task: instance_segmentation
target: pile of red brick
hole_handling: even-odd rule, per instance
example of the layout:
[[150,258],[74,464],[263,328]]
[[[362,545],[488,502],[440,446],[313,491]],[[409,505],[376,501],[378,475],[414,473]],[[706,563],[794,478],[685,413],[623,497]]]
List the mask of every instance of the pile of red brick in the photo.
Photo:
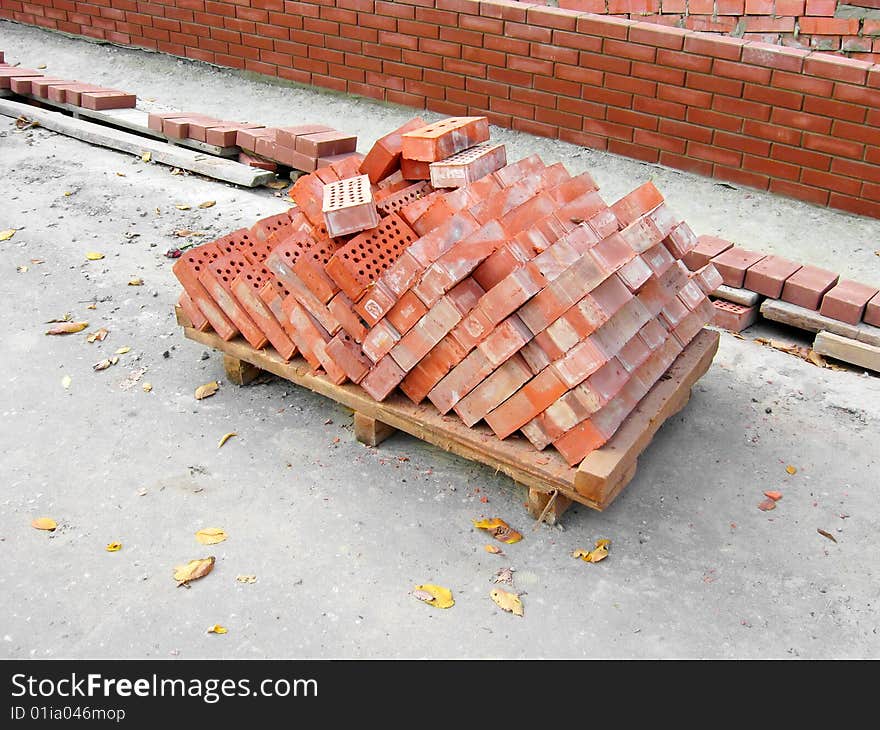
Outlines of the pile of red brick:
[[74,81],[47,77],[37,70],[14,67],[5,64],[4,53],[0,50],[0,89],[8,89],[17,94],[34,96],[92,110],[102,110],[122,108],[133,108],[136,104],[136,96],[126,92]]
[[293,169],[308,172],[354,157],[359,162],[363,157],[356,152],[357,137],[323,125],[305,125],[277,128],[252,123],[225,121],[195,112],[149,113],[148,127],[173,139],[189,139],[223,147],[240,147],[243,152],[240,156],[240,162],[274,171],[279,165]]
[[[743,288],[769,298],[778,299],[819,312],[823,315],[854,326],[861,322],[880,327],[880,291],[875,287],[842,278],[835,272],[746,249],[715,236],[701,236],[696,245],[684,258],[685,264],[692,270],[712,263],[720,274],[723,284],[736,288]],[[758,316],[757,307],[716,300],[716,324],[737,332],[752,324]]]
[[399,389],[416,404],[427,398],[442,414],[453,410],[470,427],[483,419],[502,440],[519,430],[540,450],[552,443],[572,465],[606,441],[714,313],[707,295],[722,281],[711,263],[691,273],[681,260],[696,245],[696,235],[667,209],[657,189],[648,182],[613,205],[604,203],[590,174],[571,176],[561,164],[546,166],[536,155],[506,166],[502,148],[489,142],[485,118],[450,118],[428,126],[419,118],[379,140],[362,162],[349,157],[300,178],[290,193],[297,207],[185,253],[173,267],[185,290],[179,303],[194,325],[230,340],[241,333],[255,349],[271,345],[288,360],[298,352],[337,385],[351,379],[378,401]]

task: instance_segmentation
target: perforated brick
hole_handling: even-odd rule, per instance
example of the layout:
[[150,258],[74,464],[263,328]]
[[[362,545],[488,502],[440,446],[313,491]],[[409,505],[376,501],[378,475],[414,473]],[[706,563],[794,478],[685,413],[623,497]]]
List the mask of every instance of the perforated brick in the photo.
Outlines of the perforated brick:
[[430,176],[431,184],[436,188],[456,188],[468,185],[490,174],[506,165],[506,148],[504,144],[486,142],[454,154],[441,161],[430,163]]
[[182,291],[178,299],[178,304],[181,308],[195,329],[205,332],[210,330],[210,323],[186,291]]
[[431,162],[442,160],[452,155],[489,139],[489,127],[486,117],[450,117],[402,135],[402,155],[408,159]]
[[427,181],[422,181],[407,186],[395,192],[392,192],[384,196],[381,200],[377,202],[377,209],[382,216],[385,216],[400,212],[404,208],[434,191],[431,186]]
[[363,353],[359,345],[344,331],[339,331],[326,346],[327,353],[354,383],[359,383],[366,376],[373,364]]
[[360,172],[368,175],[372,183],[377,183],[392,174],[398,169],[401,156],[402,142],[402,135],[406,132],[424,127],[425,123],[423,119],[416,117],[397,129],[381,138],[375,143],[366,156],[360,166]]
[[324,186],[322,210],[326,227],[331,237],[338,237],[374,228],[378,225],[379,217],[373,198],[368,176],[363,175],[330,183]]
[[316,242],[300,255],[294,266],[294,272],[321,302],[327,303],[339,289],[335,282],[325,271],[325,267],[339,248],[337,244],[330,239],[324,239]]
[[264,286],[272,280],[272,273],[265,267],[253,266],[242,271],[232,282],[232,293],[247,312],[256,325],[265,335],[279,355],[286,360],[291,359],[295,351],[295,346],[283,329],[273,313],[261,298],[260,293]]
[[259,350],[267,344],[267,339],[265,335],[256,325],[234,296],[232,289],[232,282],[239,274],[250,266],[250,262],[240,253],[234,252],[211,261],[199,275],[199,280],[208,292],[239,330],[251,346]]
[[757,320],[758,314],[758,310],[757,306],[748,307],[723,300],[715,300],[713,303],[715,309],[714,324],[719,327],[734,332],[740,332],[753,324]]
[[376,228],[358,235],[337,251],[326,265],[326,272],[352,300],[356,301],[370,284],[378,279],[417,238],[415,234],[398,215],[391,215],[381,220]]
[[175,263],[173,267],[173,272],[193,301],[208,320],[213,328],[223,339],[228,341],[234,338],[238,333],[238,329],[220,307],[213,299],[199,279],[200,275],[205,271],[210,263],[223,255],[220,250],[215,244],[211,243],[197,247],[185,252]]

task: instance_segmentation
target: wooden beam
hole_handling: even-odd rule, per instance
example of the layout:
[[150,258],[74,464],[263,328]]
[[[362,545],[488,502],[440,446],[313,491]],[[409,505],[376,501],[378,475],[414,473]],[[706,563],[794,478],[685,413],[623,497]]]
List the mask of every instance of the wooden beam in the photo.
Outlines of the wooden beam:
[[760,312],[765,318],[812,332],[825,331],[875,346],[880,346],[880,328],[862,323],[853,325],[838,321],[825,316],[816,311],[778,300],[766,299],[761,306]]
[[712,294],[712,296],[744,306],[750,307],[757,305],[763,297],[755,292],[746,289],[730,287],[722,284]]
[[543,521],[551,525],[557,524],[566,510],[570,507],[573,501],[559,493],[548,493],[529,487],[527,508],[531,516],[537,520],[543,516]]
[[830,357],[861,367],[880,372],[880,347],[872,345],[825,331],[820,331],[816,336],[813,347],[814,351],[824,356]]
[[397,429],[382,422],[358,412],[354,412],[354,430],[356,439],[360,442],[370,447],[375,447],[398,431]]
[[250,363],[226,354],[224,354],[223,359],[224,368],[227,379],[234,384],[241,386],[246,385],[253,381],[260,373],[260,369]]
[[141,136],[93,122],[69,117],[59,112],[39,108],[0,97],[0,114],[15,118],[23,115],[29,119],[37,122],[44,128],[93,144],[118,150],[139,156],[150,151],[152,161],[188,170],[210,177],[246,187],[256,187],[274,179],[274,173],[258,169],[230,160],[210,155]]

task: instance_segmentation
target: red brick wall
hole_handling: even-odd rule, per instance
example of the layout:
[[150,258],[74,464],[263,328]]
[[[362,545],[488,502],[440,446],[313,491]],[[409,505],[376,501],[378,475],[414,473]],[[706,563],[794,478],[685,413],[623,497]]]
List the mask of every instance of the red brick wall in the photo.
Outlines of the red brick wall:
[[0,17],[123,43],[453,115],[486,114],[492,123],[702,174],[858,213],[880,218],[880,66],[839,56],[504,0],[310,0],[302,3],[279,0],[166,0],[154,3],[131,0],[36,0],[0,0]]

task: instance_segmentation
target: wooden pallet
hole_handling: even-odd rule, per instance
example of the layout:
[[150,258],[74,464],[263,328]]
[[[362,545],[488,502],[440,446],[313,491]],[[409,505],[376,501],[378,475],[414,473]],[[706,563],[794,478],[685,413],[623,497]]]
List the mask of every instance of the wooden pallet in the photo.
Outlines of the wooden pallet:
[[719,332],[705,329],[698,334],[623,424],[608,444],[588,455],[578,467],[569,467],[555,450],[538,451],[524,438],[511,437],[501,441],[485,426],[468,427],[455,416],[443,416],[430,404],[415,405],[398,393],[378,403],[355,384],[335,385],[321,375],[313,374],[305,361],[299,358],[286,363],[273,349],[255,350],[241,338],[226,342],[213,332],[203,333],[193,327],[178,307],[177,318],[187,338],[222,352],[227,378],[240,386],[251,381],[262,371],[267,371],[329,398],[353,410],[356,439],[369,446],[376,446],[399,429],[444,450],[494,468],[529,488],[528,508],[533,515],[554,523],[573,501],[600,511],[606,508],[635,475],[638,459],[662,424],[687,404],[693,384],[707,371],[718,348]]

